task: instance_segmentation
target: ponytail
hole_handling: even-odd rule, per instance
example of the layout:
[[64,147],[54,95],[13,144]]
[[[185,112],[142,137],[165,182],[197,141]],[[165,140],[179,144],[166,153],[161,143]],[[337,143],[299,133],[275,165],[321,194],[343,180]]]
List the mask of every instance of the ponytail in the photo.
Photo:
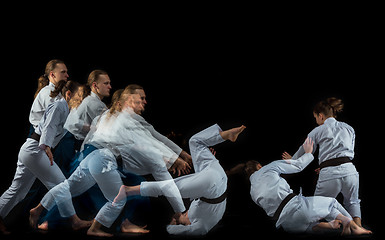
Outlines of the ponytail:
[[47,75],[45,74],[44,74],[40,76],[38,80],[38,86],[36,91],[34,95],[34,100],[38,94],[42,88],[43,88],[49,84],[49,80]]
[[332,116],[333,117],[337,117],[338,112],[342,112],[344,105],[341,99],[335,98],[336,97],[331,97],[319,102],[314,108],[313,112],[317,114],[322,113],[326,116],[328,117]]
[[139,85],[135,84],[130,84],[124,89],[120,89],[116,91],[115,92],[112,97],[112,99],[109,112],[108,113],[107,118],[111,117],[114,113],[123,111],[122,110],[122,103],[126,101],[130,95],[134,94],[138,94],[136,92],[137,89],[142,89],[144,88]]
[[52,71],[56,68],[57,64],[61,64],[60,63],[64,64],[64,62],[62,60],[54,59],[47,63],[45,70],[45,73],[39,77],[38,82],[38,86],[33,98],[37,98],[36,97],[42,88],[43,88],[49,84],[49,79],[48,77]]
[[60,80],[53,91],[51,91],[50,96],[51,98],[55,98],[56,97],[60,94],[62,94],[62,96],[65,96],[65,94],[68,90],[69,91],[73,94],[76,92],[80,84],[74,81],[68,80],[70,81]]

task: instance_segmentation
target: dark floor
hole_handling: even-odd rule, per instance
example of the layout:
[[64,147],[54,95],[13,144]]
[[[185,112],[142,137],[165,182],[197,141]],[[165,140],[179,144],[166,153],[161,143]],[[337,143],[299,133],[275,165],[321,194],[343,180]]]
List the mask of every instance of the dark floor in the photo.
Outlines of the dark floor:
[[[166,198],[151,198],[151,210],[147,220],[148,228],[151,232],[148,234],[143,235],[119,233],[114,226],[105,230],[114,233],[114,238],[121,239],[129,238],[136,239],[198,239],[217,239],[226,237],[230,237],[238,239],[270,239],[274,238],[297,239],[341,239],[337,232],[333,234],[314,235],[300,234],[290,234],[285,232],[281,229],[275,229],[274,224],[265,214],[263,210],[258,207],[250,199],[245,199],[240,203],[239,196],[235,199],[233,194],[228,197],[226,213],[218,225],[205,236],[201,237],[181,237],[171,236],[165,231],[165,227],[172,213],[171,208],[168,204]],[[0,239],[10,239],[35,238],[40,240],[47,239],[51,239],[59,237],[62,239],[97,239],[86,235],[86,230],[78,231],[73,231],[67,227],[63,227],[46,232],[31,229],[28,224],[28,213],[25,206],[19,205],[13,210],[9,216],[5,219],[9,229],[12,233],[6,236],[0,236]],[[378,236],[374,226],[364,226],[376,232],[371,236],[360,236],[360,238],[371,239],[376,239]]]

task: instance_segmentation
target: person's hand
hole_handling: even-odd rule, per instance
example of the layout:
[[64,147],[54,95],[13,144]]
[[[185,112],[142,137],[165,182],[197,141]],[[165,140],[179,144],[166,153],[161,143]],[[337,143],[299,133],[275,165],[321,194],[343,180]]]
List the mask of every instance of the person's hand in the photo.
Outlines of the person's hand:
[[321,169],[319,168],[318,168],[314,170],[317,175],[319,175]]
[[175,175],[180,176],[182,172],[182,174],[186,174],[190,173],[191,167],[189,164],[180,158],[178,157],[176,161],[174,163],[170,168],[169,171],[173,174],[177,174]]
[[311,138],[307,137],[309,138],[306,138],[305,143],[304,142],[303,146],[305,153],[312,153],[313,149],[313,145],[314,143]]
[[282,154],[282,159],[285,160],[292,159],[292,157],[289,153],[285,152],[283,153]]
[[46,146],[45,151],[50,161],[50,164],[52,167],[53,163],[53,155],[51,151],[51,148],[48,146]]
[[192,159],[191,155],[186,152],[183,150],[182,151],[179,156],[181,158],[191,166],[192,164]]

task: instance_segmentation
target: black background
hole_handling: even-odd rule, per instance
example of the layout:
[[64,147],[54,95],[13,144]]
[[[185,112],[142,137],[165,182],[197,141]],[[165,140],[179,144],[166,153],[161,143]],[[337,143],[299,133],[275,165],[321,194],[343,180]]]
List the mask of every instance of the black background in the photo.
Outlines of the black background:
[[[88,75],[93,69],[103,69],[109,73],[113,91],[132,83],[140,84],[145,88],[148,103],[144,116],[161,133],[177,132],[187,139],[198,131],[215,123],[226,129],[244,124],[247,128],[236,143],[225,143],[216,147],[218,157],[225,169],[252,158],[264,163],[279,159],[283,151],[294,153],[312,129],[317,126],[312,114],[313,106],[320,100],[333,96],[341,98],[346,106],[337,119],[352,125],[356,132],[355,165],[360,174],[360,195],[364,226],[378,232],[374,215],[378,210],[378,191],[373,187],[380,186],[381,147],[378,142],[382,129],[381,100],[383,76],[383,49],[375,14],[334,17],[339,13],[320,14],[310,19],[312,12],[307,13],[305,18],[288,12],[284,17],[270,9],[270,15],[246,14],[238,18],[229,13],[208,19],[193,13],[185,22],[175,18],[166,15],[149,20],[144,16],[133,19],[129,17],[107,22],[102,13],[81,21],[71,21],[71,16],[50,22],[45,18],[38,22],[23,21],[5,29],[1,68],[3,113],[1,119],[4,142],[0,180],[0,192],[5,191],[10,184],[14,174],[19,150],[26,138],[29,127],[28,117],[39,75],[43,74],[46,63],[53,58],[63,59],[68,68],[70,79],[85,83]],[[226,228],[233,225],[253,231],[253,224],[264,227],[266,232],[274,231],[271,223],[265,223],[264,212],[251,202],[247,182],[239,177],[229,178],[231,195],[223,224]],[[313,195],[317,175],[313,172],[317,165],[315,160],[305,171],[289,178],[289,182],[296,191],[302,186],[304,195]]]

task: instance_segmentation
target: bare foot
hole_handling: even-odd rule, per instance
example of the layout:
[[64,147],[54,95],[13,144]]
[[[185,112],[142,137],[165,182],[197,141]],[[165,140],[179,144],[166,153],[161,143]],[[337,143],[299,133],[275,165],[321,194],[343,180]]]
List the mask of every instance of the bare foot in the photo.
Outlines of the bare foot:
[[90,227],[92,224],[92,220],[90,221],[83,220],[79,220],[79,221],[72,222],[71,227],[72,225],[72,229],[76,231],[79,230]]
[[41,230],[48,231],[49,228],[48,221],[43,222],[42,224],[38,225],[38,229]]
[[124,185],[122,185],[119,190],[119,193],[118,194],[114,199],[113,203],[116,203],[126,198],[127,197],[126,190],[126,186]]
[[41,213],[44,208],[39,202],[39,205],[37,207],[33,208],[30,210],[29,223],[32,228],[36,229],[39,218]]
[[88,230],[87,233],[87,235],[101,237],[113,237],[113,234],[108,233],[101,230],[102,224],[95,220],[94,220],[91,226]]
[[127,219],[125,219],[123,223],[121,225],[121,231],[127,233],[149,233],[150,231],[146,229],[144,229],[148,226],[141,227],[136,225],[132,223]]
[[88,228],[87,235],[91,236],[102,237],[113,237],[113,234],[108,233],[103,231],[100,229],[95,229],[91,230],[91,227],[89,230]]
[[354,217],[353,219],[356,224],[360,227],[362,227],[361,218],[359,217]]
[[344,226],[343,230],[342,235],[357,235],[368,234],[372,234],[372,232],[371,231],[359,226],[352,220],[353,221],[350,221],[348,225]]
[[350,224],[351,234],[354,235],[371,234],[373,233],[371,231],[359,226],[353,221],[351,221]]
[[240,127],[234,128],[224,131],[220,132],[220,136],[221,135],[223,139],[233,141],[231,142],[235,142],[237,140],[238,136],[246,127],[243,125]]
[[122,185],[120,188],[118,195],[114,198],[113,204],[116,203],[117,203],[122,200],[129,196],[136,195],[140,195],[140,185],[134,186],[128,186]]

